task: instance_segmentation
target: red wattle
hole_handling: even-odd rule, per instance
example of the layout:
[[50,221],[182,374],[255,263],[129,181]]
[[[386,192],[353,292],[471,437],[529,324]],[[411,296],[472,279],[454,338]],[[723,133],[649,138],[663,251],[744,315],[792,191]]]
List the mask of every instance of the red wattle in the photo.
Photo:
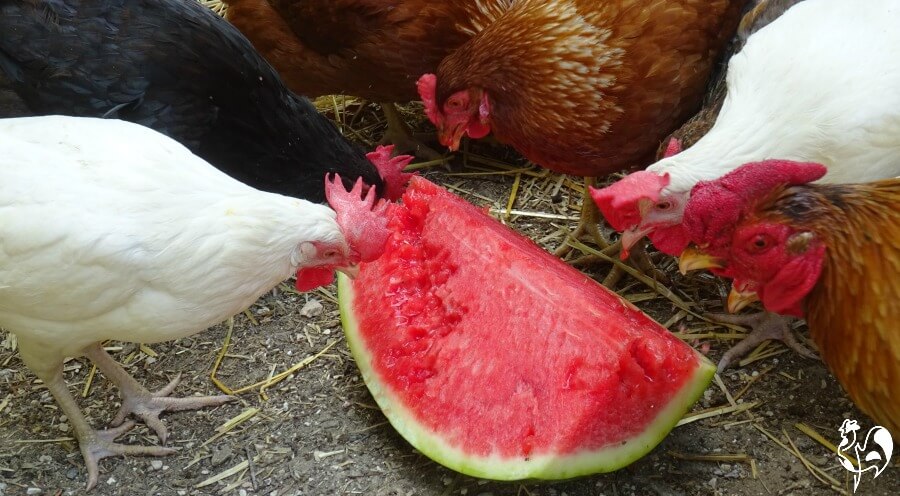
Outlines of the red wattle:
[[306,268],[298,270],[296,277],[296,281],[295,288],[300,292],[306,292],[332,283],[334,279],[334,273],[333,269],[317,267],[312,268]]

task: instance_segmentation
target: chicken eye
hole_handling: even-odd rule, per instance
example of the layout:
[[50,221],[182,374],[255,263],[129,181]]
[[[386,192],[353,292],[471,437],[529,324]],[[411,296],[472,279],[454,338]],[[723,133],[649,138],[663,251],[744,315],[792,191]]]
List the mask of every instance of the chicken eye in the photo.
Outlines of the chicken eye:
[[663,211],[669,210],[672,206],[671,202],[665,201],[664,202],[660,202],[655,205],[655,209]]
[[752,241],[752,245],[757,251],[765,249],[769,246],[769,240],[767,236],[763,235],[757,235]]
[[457,110],[461,108],[462,106],[462,102],[458,99],[453,98],[453,99],[448,100],[447,105],[448,108],[453,110]]
[[335,258],[339,255],[338,254],[337,250],[328,250],[323,254],[325,258]]

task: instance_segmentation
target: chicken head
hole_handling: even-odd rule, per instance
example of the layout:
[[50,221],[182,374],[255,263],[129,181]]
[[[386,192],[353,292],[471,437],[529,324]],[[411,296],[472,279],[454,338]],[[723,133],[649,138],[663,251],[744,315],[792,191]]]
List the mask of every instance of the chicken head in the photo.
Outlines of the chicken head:
[[490,133],[491,104],[487,94],[482,88],[471,88],[458,91],[450,95],[446,100],[439,102],[437,95],[437,77],[433,74],[426,74],[421,76],[417,83],[418,92],[424,104],[427,117],[436,126],[441,144],[454,151],[458,149],[461,138],[465,134],[474,139],[482,138]]
[[[687,234],[681,226],[681,221],[688,195],[669,191],[666,189],[670,182],[669,174],[658,174],[648,171],[637,171],[604,188],[590,190],[592,198],[611,226],[622,233],[621,240],[622,244],[621,257],[627,260],[631,248],[644,236],[648,236],[659,250],[670,255],[678,255],[690,243]],[[681,143],[674,138],[669,141],[664,157],[675,155],[681,151]]]
[[784,160],[768,160],[746,164],[716,180],[700,182],[691,190],[690,199],[684,210],[683,223],[691,241],[713,255],[720,256],[727,254],[735,227],[755,202],[765,194],[780,185],[797,185],[814,181],[824,176],[827,171],[825,165]]

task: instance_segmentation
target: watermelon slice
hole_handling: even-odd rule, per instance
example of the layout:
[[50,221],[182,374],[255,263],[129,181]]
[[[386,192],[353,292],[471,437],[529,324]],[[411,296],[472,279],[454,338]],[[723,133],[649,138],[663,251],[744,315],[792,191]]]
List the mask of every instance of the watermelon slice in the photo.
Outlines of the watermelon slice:
[[391,236],[381,259],[362,265],[357,279],[339,278],[340,313],[350,348],[371,393],[395,429],[418,450],[439,463],[464,474],[496,480],[559,479],[615,470],[641,458],[663,439],[708,385],[716,369],[709,361],[629,303],[460,198],[417,176],[390,215]]

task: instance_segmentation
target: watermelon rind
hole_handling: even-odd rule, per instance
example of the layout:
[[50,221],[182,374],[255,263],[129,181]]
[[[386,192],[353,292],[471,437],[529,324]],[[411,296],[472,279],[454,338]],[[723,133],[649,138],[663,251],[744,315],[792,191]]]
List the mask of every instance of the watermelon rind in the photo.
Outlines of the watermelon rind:
[[431,459],[455,471],[475,477],[496,480],[518,480],[529,479],[556,480],[614,471],[630,464],[645,455],[658,445],[699,398],[712,380],[716,369],[708,359],[698,354],[698,367],[671,400],[647,426],[641,433],[614,445],[574,454],[553,454],[535,455],[526,460],[520,457],[510,458],[469,454],[445,442],[438,433],[425,428],[392,392],[383,386],[373,366],[372,357],[367,351],[357,320],[352,310],[354,298],[353,282],[341,273],[338,278],[339,307],[343,327],[350,349],[368,389],[391,424],[412,446]]

